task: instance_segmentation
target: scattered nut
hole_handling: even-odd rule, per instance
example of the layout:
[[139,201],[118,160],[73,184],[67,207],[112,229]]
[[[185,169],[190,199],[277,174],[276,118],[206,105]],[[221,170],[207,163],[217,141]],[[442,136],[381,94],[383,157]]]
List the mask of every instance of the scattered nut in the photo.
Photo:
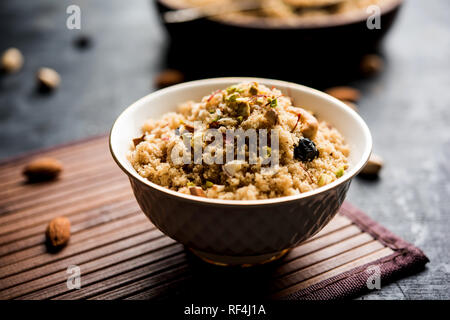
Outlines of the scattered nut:
[[37,74],[37,78],[38,82],[42,88],[46,89],[51,90],[55,89],[60,85],[61,79],[58,73],[54,70],[50,68],[47,68],[43,67],[45,68],[40,68]]
[[141,137],[133,139],[133,143],[135,147],[140,143],[144,141],[145,141],[145,135],[144,133]]
[[350,101],[342,100],[342,102],[343,102],[352,109],[357,112],[359,112],[359,110],[358,106],[354,103]]
[[47,227],[46,234],[49,244],[56,248],[64,246],[69,241],[71,233],[70,230],[71,225],[69,219],[65,217],[57,217],[50,221]]
[[265,115],[264,115],[267,120],[269,128],[274,126],[278,123],[279,119],[278,113],[275,110],[271,109],[270,109],[265,112]]
[[18,71],[22,68],[23,64],[23,56],[21,52],[16,48],[8,48],[3,54],[1,58],[1,64],[2,70],[3,70],[8,73],[13,73]]
[[383,69],[384,65],[382,58],[375,54],[366,54],[362,59],[360,65],[360,69],[362,74],[368,76],[370,76],[378,73]]
[[354,88],[345,86],[341,86],[337,87],[328,88],[325,92],[328,94],[340,100],[344,100],[347,101],[356,102],[359,100],[360,96],[360,91]]
[[22,173],[27,177],[28,181],[33,182],[41,181],[52,180],[57,178],[61,172],[63,168],[62,164],[57,160],[53,158],[44,157],[42,158],[38,158],[32,161],[26,165]]
[[180,71],[172,69],[168,69],[163,71],[155,78],[155,86],[158,88],[162,88],[177,84],[183,82],[184,78],[184,75]]
[[376,176],[382,168],[383,166],[383,161],[381,157],[375,154],[371,154],[371,155],[367,163],[363,169],[362,168],[361,174],[371,176]]
[[206,195],[201,187],[189,187],[189,192],[190,190],[191,195],[203,197],[206,197]]

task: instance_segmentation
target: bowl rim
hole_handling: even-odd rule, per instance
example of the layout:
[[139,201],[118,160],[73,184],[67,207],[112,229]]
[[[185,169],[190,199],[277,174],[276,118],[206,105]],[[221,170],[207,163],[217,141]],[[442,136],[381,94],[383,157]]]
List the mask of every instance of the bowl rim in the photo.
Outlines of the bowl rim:
[[[265,18],[260,18],[249,21],[244,20],[234,21],[215,18],[206,18],[208,21],[217,23],[223,25],[251,29],[277,30],[314,29],[322,29],[348,25],[360,23],[367,19],[369,15],[361,9],[361,12],[357,14],[341,14],[329,17],[325,20],[316,21],[297,19],[299,20],[289,24],[285,23],[274,25],[269,24]],[[404,0],[390,0],[390,2],[380,6],[381,8],[380,17],[398,8],[403,4]],[[165,6],[174,10],[178,9],[182,9],[182,7],[177,7],[170,3],[173,0],[157,0],[157,2]]]
[[[165,194],[168,196],[199,204],[230,206],[235,207],[248,206],[277,205],[314,197],[319,194],[324,193],[350,180],[361,171],[369,159],[372,151],[372,137],[369,128],[359,114],[350,108],[344,103],[337,99],[321,91],[302,85],[286,81],[254,77],[221,77],[219,78],[211,78],[186,82],[155,91],[141,98],[124,109],[116,119],[113,124],[109,134],[109,146],[110,152],[114,160],[117,164],[128,176],[149,187]],[[284,196],[275,198],[254,200],[228,200],[195,196],[175,191],[159,185],[148,180],[139,175],[135,170],[129,170],[116,155],[115,146],[113,141],[113,133],[117,123],[124,115],[155,97],[170,94],[182,88],[189,87],[197,87],[214,83],[221,86],[223,82],[251,82],[253,81],[262,82],[271,85],[285,87],[291,90],[295,88],[311,93],[332,103],[343,112],[347,112],[359,126],[363,132],[366,143],[361,157],[355,165],[347,172],[343,176],[329,184],[310,191],[290,196]]]

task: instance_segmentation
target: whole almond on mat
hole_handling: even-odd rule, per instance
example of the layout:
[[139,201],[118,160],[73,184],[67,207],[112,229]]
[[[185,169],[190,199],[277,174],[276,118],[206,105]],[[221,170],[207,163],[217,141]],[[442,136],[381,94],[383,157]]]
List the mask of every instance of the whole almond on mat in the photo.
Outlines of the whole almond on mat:
[[47,157],[38,158],[33,160],[26,165],[23,170],[23,174],[27,177],[28,181],[33,182],[51,180],[55,179],[59,176],[63,169],[61,162],[53,158]]
[[16,72],[20,70],[22,68],[23,64],[23,56],[21,52],[16,48],[8,48],[3,54],[1,58],[1,66],[4,71],[10,73]]
[[184,78],[184,75],[180,71],[172,69],[166,69],[157,75],[154,82],[155,83],[155,87],[160,88],[162,88],[177,84],[183,82]]
[[39,85],[43,88],[50,90],[52,90],[56,88],[60,85],[61,79],[58,73],[54,70],[50,68],[47,68],[43,67],[45,68],[40,68],[37,73],[37,78]]
[[50,221],[47,227],[46,234],[47,239],[49,243],[54,247],[61,247],[65,245],[69,240],[71,235],[70,230],[71,225],[69,219],[65,217],[57,217]]
[[375,154],[371,154],[371,155],[367,163],[360,173],[363,175],[367,175],[374,176],[378,175],[380,170],[382,169],[384,163],[381,157]]
[[360,96],[360,91],[354,88],[346,86],[340,86],[336,87],[333,87],[326,90],[325,92],[330,95],[340,100],[343,100],[352,102],[356,102],[359,100]]

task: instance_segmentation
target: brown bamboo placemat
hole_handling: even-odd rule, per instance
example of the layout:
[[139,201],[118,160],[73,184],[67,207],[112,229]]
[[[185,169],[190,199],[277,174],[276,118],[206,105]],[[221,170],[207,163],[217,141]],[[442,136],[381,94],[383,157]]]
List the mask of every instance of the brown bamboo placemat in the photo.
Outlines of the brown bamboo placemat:
[[[319,233],[287,254],[283,259],[270,264],[251,268],[227,268],[208,265],[194,257],[180,244],[167,237],[154,227],[140,210],[134,198],[127,178],[117,167],[110,156],[106,137],[102,136],[67,145],[32,153],[2,162],[0,166],[0,299],[121,299],[214,298],[233,297],[276,299],[329,299],[353,297],[368,290],[366,283],[372,272],[367,271],[368,266],[377,265],[381,273],[381,286],[399,277],[421,270],[429,260],[420,250],[405,242],[368,218],[363,212],[345,203],[336,217]],[[36,156],[52,156],[63,162],[65,170],[58,181],[32,184],[27,184],[21,174],[24,164]],[[60,215],[68,217],[72,224],[72,235],[69,245],[57,253],[49,252],[45,244],[45,229],[49,220]],[[66,282],[68,277],[67,268],[72,265],[79,266],[81,271],[81,288],[69,290]]]

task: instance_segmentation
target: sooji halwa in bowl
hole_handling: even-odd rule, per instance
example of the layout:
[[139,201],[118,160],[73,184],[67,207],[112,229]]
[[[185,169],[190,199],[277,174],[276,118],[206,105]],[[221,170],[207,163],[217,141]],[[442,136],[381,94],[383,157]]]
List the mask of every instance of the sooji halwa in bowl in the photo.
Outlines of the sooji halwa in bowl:
[[[133,149],[129,155],[129,159],[136,171],[143,177],[162,186],[187,194],[230,200],[248,200],[263,199],[294,195],[312,190],[334,181],[343,175],[348,166],[347,157],[350,151],[341,134],[330,124],[325,121],[320,121],[305,109],[294,105],[290,97],[283,94],[276,87],[270,88],[255,82],[237,84],[216,91],[202,98],[200,102],[189,101],[180,105],[178,111],[165,114],[160,120],[150,119],[142,127],[143,135],[134,141]],[[265,129],[270,136],[271,130],[277,130],[267,141],[277,136],[276,147],[267,145],[264,154],[259,154],[253,164],[249,164],[250,143],[256,144],[258,140],[252,141],[248,139],[242,146],[245,150],[245,159],[237,159],[237,140],[232,134],[240,128],[243,134],[248,130]],[[204,160],[194,164],[194,154],[191,150],[196,142],[204,150],[213,144],[213,139],[207,139],[207,129],[216,129],[220,134],[221,142],[210,149],[218,161],[207,164]],[[189,151],[189,159],[186,163],[173,161],[171,155],[181,149],[185,152]],[[276,166],[269,168],[270,164],[264,164],[264,157],[278,157]],[[233,151],[233,158],[226,159],[227,148]],[[197,120],[199,124],[196,131],[193,125]],[[189,139],[186,149],[183,139]]]
[[[321,230],[335,215],[344,200],[352,178],[362,169],[370,155],[372,142],[369,130],[359,115],[343,103],[320,91],[288,82],[257,78],[217,78],[188,82],[157,91],[139,100],[127,108],[114,123],[110,136],[110,147],[114,160],[128,176],[135,196],[142,210],[162,232],[183,244],[204,260],[223,265],[244,265],[261,263],[273,260]],[[217,130],[223,127],[253,127],[280,128],[279,153],[279,168],[270,165],[267,170],[277,169],[278,179],[258,176],[265,166],[232,163],[230,168],[225,169],[220,165],[195,169],[198,165],[173,166],[164,159],[164,154],[179,137],[194,135],[191,123],[195,119],[203,119],[197,126],[201,128],[207,124]],[[167,180],[156,172],[158,162],[165,170],[174,172]],[[255,104],[233,105],[259,95],[263,99]],[[320,187],[320,176],[323,172],[330,178]],[[191,195],[191,187],[205,194]],[[266,155],[277,151],[266,148]],[[142,128],[148,132],[142,137]],[[303,146],[295,150],[302,140]],[[217,112],[222,107],[220,119]],[[298,120],[298,113],[305,118]],[[256,200],[233,200],[250,198]],[[286,179],[288,188],[283,188]],[[343,176],[339,171],[343,166]],[[266,190],[266,182],[271,190]]]

